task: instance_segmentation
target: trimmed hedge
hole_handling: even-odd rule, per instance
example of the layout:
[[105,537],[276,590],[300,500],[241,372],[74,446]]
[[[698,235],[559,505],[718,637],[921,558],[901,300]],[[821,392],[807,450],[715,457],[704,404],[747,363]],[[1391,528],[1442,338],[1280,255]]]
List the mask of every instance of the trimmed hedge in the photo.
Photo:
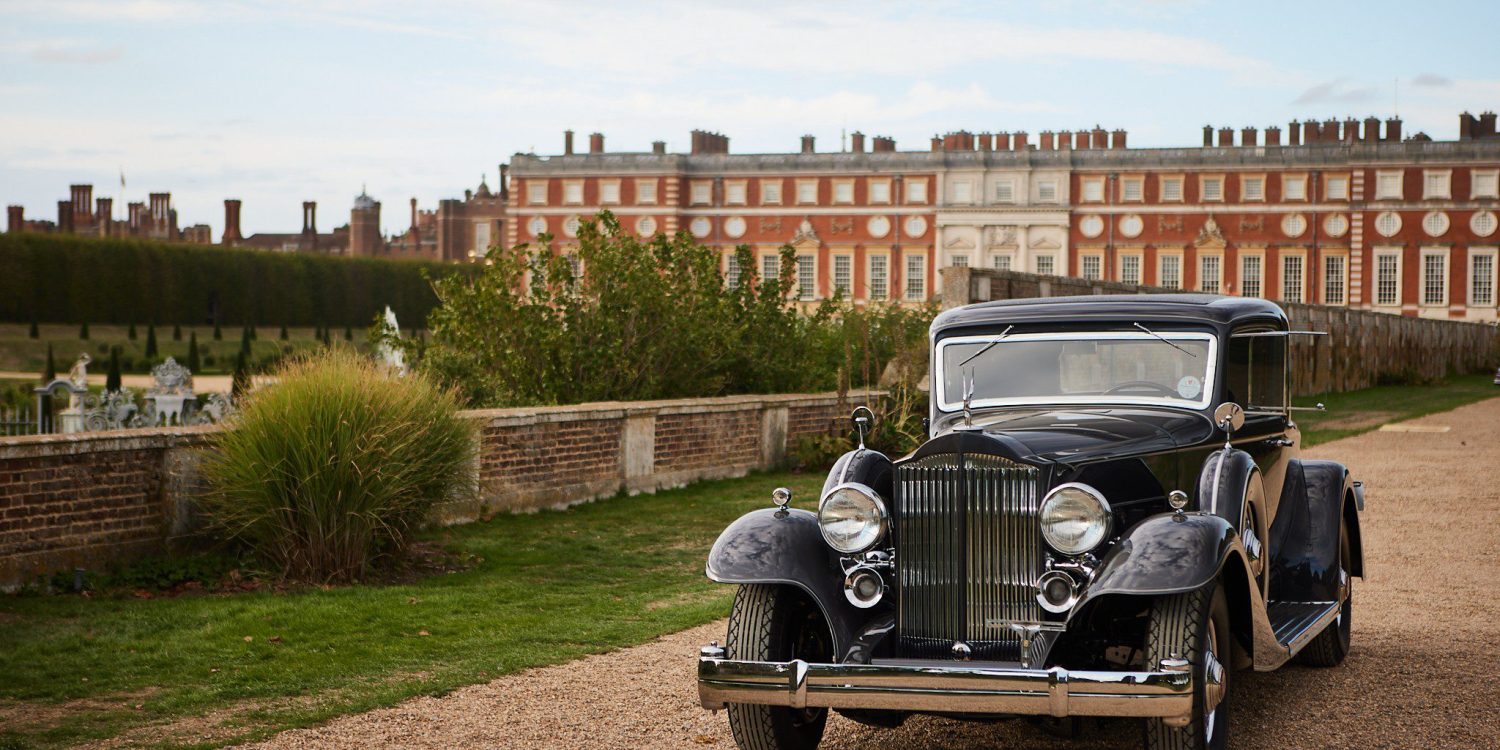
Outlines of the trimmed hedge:
[[470,266],[429,262],[321,256],[147,241],[22,233],[0,234],[0,322],[123,323],[146,321],[164,324],[211,325],[366,326],[388,304],[405,324],[420,324],[438,301],[424,271],[433,279],[455,273],[472,273]]

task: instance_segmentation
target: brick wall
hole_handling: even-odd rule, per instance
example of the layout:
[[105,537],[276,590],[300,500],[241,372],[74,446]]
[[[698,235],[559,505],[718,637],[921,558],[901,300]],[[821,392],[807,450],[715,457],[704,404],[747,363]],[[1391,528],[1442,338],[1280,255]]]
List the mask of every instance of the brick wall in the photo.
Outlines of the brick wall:
[[[1365,388],[1384,381],[1435,380],[1449,375],[1491,370],[1500,364],[1500,327],[1482,323],[1419,318],[1333,306],[1279,303],[1287,312],[1292,330],[1328,332],[1326,336],[1299,336],[1292,339],[1293,378],[1294,395],[1308,395]],[[944,268],[942,274],[944,308],[1001,299],[1107,294],[1177,293],[1181,290],[978,268]]]
[[[822,429],[876,393],[856,392],[842,402],[836,394],[759,396],[472,411],[464,415],[479,422],[479,445],[471,476],[480,489],[477,502],[447,503],[433,509],[435,523],[463,523],[490,513],[561,506],[625,492],[648,492],[701,479],[739,476],[755,469],[776,467],[784,458],[789,440]],[[197,526],[195,499],[202,491],[197,464],[216,427],[200,427],[0,438],[0,589],[16,587],[44,575],[81,568],[99,571],[118,561],[168,548],[175,539],[191,536]]]

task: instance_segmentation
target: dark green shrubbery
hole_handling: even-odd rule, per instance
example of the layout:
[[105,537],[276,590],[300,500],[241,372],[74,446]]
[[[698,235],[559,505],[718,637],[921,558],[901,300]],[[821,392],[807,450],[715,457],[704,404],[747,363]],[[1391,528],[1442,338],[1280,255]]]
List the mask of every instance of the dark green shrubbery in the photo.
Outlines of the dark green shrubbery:
[[375,557],[400,551],[435,501],[459,498],[472,491],[468,468],[475,452],[474,426],[458,415],[458,398],[420,374],[393,379],[368,360],[337,348],[292,363],[277,374],[277,386],[252,393],[232,427],[217,434],[203,468],[212,488],[203,505],[215,529],[249,548],[277,573],[297,579],[319,581],[348,580],[363,577]]

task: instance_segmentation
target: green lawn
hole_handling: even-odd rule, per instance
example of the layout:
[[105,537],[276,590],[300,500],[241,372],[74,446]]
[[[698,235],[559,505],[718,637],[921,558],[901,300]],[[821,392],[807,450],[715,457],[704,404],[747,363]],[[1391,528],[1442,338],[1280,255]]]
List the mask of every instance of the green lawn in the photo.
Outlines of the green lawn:
[[1500,387],[1493,384],[1493,374],[1452,376],[1437,384],[1426,386],[1379,386],[1361,390],[1294,399],[1294,404],[1301,406],[1312,406],[1320,402],[1326,406],[1326,412],[1298,412],[1294,415],[1302,431],[1304,447],[1352,436],[1375,429],[1382,424],[1414,418],[1451,409],[1488,398],[1500,397]]
[[[145,323],[136,324],[137,336],[133,341],[128,335],[128,326],[90,325],[89,340],[79,339],[80,327],[76,325],[40,324],[37,339],[29,338],[29,324],[0,323],[0,371],[41,373],[45,366],[48,342],[54,346],[54,361],[60,375],[64,375],[81,352],[88,352],[92,358],[90,373],[107,373],[110,348],[118,345],[122,350],[122,359],[132,360],[136,365],[127,372],[148,373],[149,367],[145,352],[148,331]],[[180,342],[173,340],[173,326],[165,325],[156,327],[158,349],[157,362],[170,355],[185,365],[187,361],[190,335],[196,331],[199,347],[201,372],[194,374],[227,374],[232,371],[241,340],[241,328],[228,326],[221,328],[222,340],[213,340],[213,326],[182,326]],[[279,341],[279,326],[262,326],[257,329],[257,339],[252,342],[252,363],[271,356],[288,346],[296,350],[317,345],[312,327],[288,329],[289,341]],[[367,331],[356,326],[351,332],[357,345],[363,346]],[[333,329],[332,335],[335,340],[343,340],[344,329]]]
[[0,598],[0,734],[0,747],[54,746],[123,734],[166,747],[188,745],[205,731],[220,745],[391,703],[419,694],[438,694],[505,673],[631,645],[728,615],[732,591],[703,578],[707,549],[724,526],[747,510],[770,506],[770,490],[783,483],[795,489],[798,506],[815,507],[821,475],[758,475],[528,515],[513,515],[427,534],[457,553],[483,558],[471,569],[406,585],[155,599],[61,596]]

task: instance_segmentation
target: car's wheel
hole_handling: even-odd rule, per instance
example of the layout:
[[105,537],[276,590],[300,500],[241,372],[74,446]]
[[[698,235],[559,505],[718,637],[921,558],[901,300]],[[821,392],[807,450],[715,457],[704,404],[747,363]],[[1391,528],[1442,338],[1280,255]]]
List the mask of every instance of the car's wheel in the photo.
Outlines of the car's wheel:
[[[798,658],[813,662],[832,662],[831,638],[818,606],[800,591],[790,586],[742,585],[738,589],[730,618],[726,643],[726,656],[733,660],[784,661]],[[817,747],[823,734],[828,712],[825,708],[798,709],[786,707],[730,703],[727,708],[730,727],[737,746],[743,750],[810,750]]]
[[1153,601],[1147,632],[1146,655],[1148,668],[1155,669],[1162,659],[1175,657],[1187,659],[1191,664],[1194,688],[1192,718],[1186,726],[1170,726],[1157,718],[1146,721],[1145,745],[1154,750],[1207,750],[1227,747],[1229,677],[1232,636],[1230,631],[1227,602],[1219,585],[1215,582],[1192,592],[1158,597]]
[[1352,635],[1352,582],[1349,572],[1351,568],[1351,555],[1347,522],[1342,522],[1340,528],[1339,557],[1339,581],[1343,600],[1335,620],[1298,654],[1299,663],[1316,667],[1331,667],[1341,665],[1349,652]]

